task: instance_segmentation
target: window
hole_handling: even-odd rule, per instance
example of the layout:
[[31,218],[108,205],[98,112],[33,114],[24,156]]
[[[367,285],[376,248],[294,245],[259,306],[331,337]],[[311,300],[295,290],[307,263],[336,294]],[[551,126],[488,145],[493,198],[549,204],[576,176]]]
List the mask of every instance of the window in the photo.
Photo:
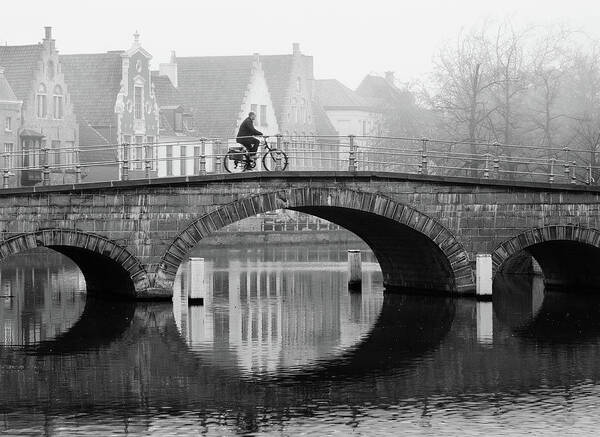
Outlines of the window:
[[260,108],[260,122],[261,126],[268,126],[267,119],[267,106],[265,105],[261,105]]
[[46,88],[44,84],[40,84],[36,97],[37,117],[40,118],[45,118],[47,115],[47,92]]
[[179,112],[175,112],[175,126],[174,130],[177,132],[179,132],[183,130],[183,114]]
[[143,136],[135,136],[135,140],[136,144],[134,153],[135,153],[134,159],[135,161],[133,168],[137,170],[141,170],[142,168],[143,156]]
[[173,150],[173,146],[171,145],[167,145],[166,148],[166,175],[168,176],[172,176],[173,174],[172,162]]
[[10,117],[6,117],[5,120],[5,131],[12,131],[12,118]]
[[54,102],[54,119],[63,119],[64,115],[63,102],[63,95],[62,88],[58,85],[56,85],[54,89],[54,94],[53,98]]
[[4,150],[5,156],[3,161],[3,165],[8,169],[10,169],[14,168],[14,144],[12,143],[4,143]]
[[187,146],[182,145],[181,147],[180,145],[180,175],[186,175],[187,173]]
[[23,157],[23,167],[28,168],[33,168],[39,166],[39,148],[36,147],[34,140],[28,139],[23,142],[23,151],[22,149]]
[[256,104],[251,104],[251,112],[254,112],[256,114],[258,111],[258,105]]
[[134,118],[137,119],[142,119],[143,115],[143,88],[140,86],[135,86],[134,89]]
[[61,159],[61,155],[62,155],[66,152],[63,150],[61,150],[61,142],[58,140],[52,140],[51,143],[51,147],[50,154],[54,156],[53,157],[49,157],[49,161],[54,163],[52,164],[56,165],[60,165],[62,161],[66,159]]
[[72,141],[69,141],[65,142],[65,148],[63,156],[64,156],[64,164],[68,166],[73,166],[75,163],[75,158],[76,154],[75,147],[75,143]]

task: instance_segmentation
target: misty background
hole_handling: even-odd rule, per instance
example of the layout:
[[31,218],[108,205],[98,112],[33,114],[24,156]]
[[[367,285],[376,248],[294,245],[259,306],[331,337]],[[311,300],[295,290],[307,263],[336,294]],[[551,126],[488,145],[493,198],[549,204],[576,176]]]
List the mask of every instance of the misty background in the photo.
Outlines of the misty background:
[[530,154],[549,155],[551,149],[568,147],[578,153],[572,157],[582,164],[596,165],[600,133],[600,31],[597,22],[600,5],[592,1],[458,1],[450,2],[429,0],[414,2],[376,0],[367,2],[349,1],[182,1],[161,2],[108,0],[100,2],[55,2],[23,1],[8,7],[11,18],[0,28],[0,44],[28,44],[39,39],[40,25],[52,26],[61,54],[102,52],[127,47],[134,31],[140,32],[142,46],[153,55],[152,66],[168,61],[171,49],[179,56],[270,54],[288,53],[293,41],[301,44],[302,52],[314,57],[315,78],[320,79],[336,78],[354,90],[366,74],[382,75],[391,70],[401,94],[395,103],[386,108],[385,123],[391,136],[438,138],[448,140],[543,146],[549,150]]

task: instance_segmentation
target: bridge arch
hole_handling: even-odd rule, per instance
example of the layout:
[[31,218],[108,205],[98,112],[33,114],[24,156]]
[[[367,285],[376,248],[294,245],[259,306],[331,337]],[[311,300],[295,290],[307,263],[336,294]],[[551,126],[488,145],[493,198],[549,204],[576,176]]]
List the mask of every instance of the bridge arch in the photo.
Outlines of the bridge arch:
[[148,281],[145,269],[138,259],[125,248],[102,236],[71,229],[52,228],[29,233],[20,234],[0,242],[0,262],[10,256],[38,247],[46,247],[63,254],[75,262],[82,272],[86,281],[87,293],[92,294],[111,294],[129,298],[138,298],[143,297],[142,293],[148,289]]
[[193,247],[201,240],[224,226],[254,215],[278,209],[289,209],[317,216],[338,224],[359,236],[371,247],[381,266],[384,278],[384,285],[389,289],[412,289],[454,292],[470,292],[473,288],[473,274],[467,253],[462,245],[449,230],[432,218],[405,204],[399,203],[384,195],[347,189],[305,187],[264,193],[244,198],[215,209],[192,222],[175,238],[162,257],[158,267],[154,286],[158,288],[171,288],[179,266]]
[[577,225],[552,225],[529,229],[497,246],[492,255],[493,268],[495,272],[508,272],[514,265],[513,260],[522,258],[523,254],[531,255],[539,264],[544,274],[544,283],[547,288],[557,287],[562,288],[567,287],[575,291],[584,291],[600,288],[600,241],[600,231]]

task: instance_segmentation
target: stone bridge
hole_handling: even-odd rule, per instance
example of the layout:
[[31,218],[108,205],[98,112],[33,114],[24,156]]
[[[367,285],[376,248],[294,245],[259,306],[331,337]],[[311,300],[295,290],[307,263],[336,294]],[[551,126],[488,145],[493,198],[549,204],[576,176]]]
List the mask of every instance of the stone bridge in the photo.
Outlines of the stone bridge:
[[77,263],[84,275],[89,293],[108,293],[124,297],[142,299],[171,298],[174,278],[180,264],[198,242],[230,223],[264,212],[285,208],[317,216],[338,224],[359,236],[370,246],[380,263],[386,288],[390,290],[423,290],[472,295],[475,289],[474,257],[479,253],[492,254],[494,272],[518,267],[526,254],[535,257],[543,270],[546,284],[583,288],[597,288],[600,280],[600,224],[599,211],[600,189],[596,187],[391,173],[367,172],[286,172],[282,173],[247,173],[235,175],[210,175],[9,189],[0,190],[0,260],[35,247],[45,246],[64,254]]

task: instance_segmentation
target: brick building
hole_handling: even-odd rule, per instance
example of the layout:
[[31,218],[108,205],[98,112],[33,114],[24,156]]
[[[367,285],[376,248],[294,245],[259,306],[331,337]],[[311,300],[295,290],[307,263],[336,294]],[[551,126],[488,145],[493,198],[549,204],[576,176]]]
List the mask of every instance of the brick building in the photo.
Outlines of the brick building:
[[[4,151],[11,147],[14,152],[11,168],[10,186],[41,184],[42,174],[38,167],[47,160],[43,150],[48,149],[47,158],[51,171],[50,175],[51,183],[69,183],[75,180],[75,161],[77,157],[76,150],[78,146],[78,129],[72,106],[68,87],[65,82],[62,68],[52,35],[52,27],[46,27],[44,40],[39,44],[15,46],[0,46],[0,65],[4,70],[4,78],[12,90],[16,101],[22,102],[19,117],[4,119],[3,134],[8,134],[12,132],[10,140],[6,140],[3,145]],[[7,103],[14,108],[15,100]]]
[[10,184],[10,174],[14,175],[14,167],[16,148],[19,142],[18,131],[21,121],[21,113],[22,101],[18,100],[4,74],[4,68],[0,66],[0,144],[3,154],[0,158],[0,167],[3,171],[3,176],[9,176],[8,184],[15,187],[16,179],[12,177],[12,184]]
[[159,133],[159,111],[152,84],[149,63],[152,57],[139,43],[139,34],[135,33],[132,47],[126,51],[110,51],[105,53],[64,55],[60,57],[65,73],[65,79],[70,88],[79,127],[81,148],[80,157],[87,174],[84,181],[112,180],[120,178],[122,166],[115,163],[126,155],[129,161],[129,174],[131,178],[142,177],[145,172],[146,158],[150,158],[151,173],[156,175],[156,164],[153,160],[155,150],[153,145],[157,140]]

